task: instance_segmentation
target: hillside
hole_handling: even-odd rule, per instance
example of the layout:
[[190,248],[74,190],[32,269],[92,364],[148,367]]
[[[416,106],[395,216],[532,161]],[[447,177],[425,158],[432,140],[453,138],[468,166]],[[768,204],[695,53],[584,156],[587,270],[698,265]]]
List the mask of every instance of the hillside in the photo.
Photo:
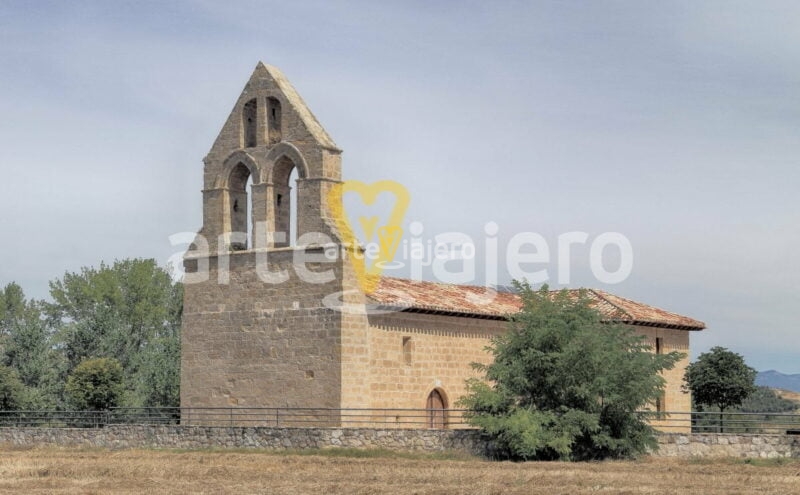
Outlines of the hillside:
[[792,401],[798,404],[798,409],[800,409],[800,393],[792,391],[781,389],[774,389],[775,392],[780,398]]
[[792,375],[784,374],[774,370],[770,370],[768,371],[763,371],[758,373],[755,381],[756,385],[785,390],[788,391],[800,393],[800,374],[794,374]]

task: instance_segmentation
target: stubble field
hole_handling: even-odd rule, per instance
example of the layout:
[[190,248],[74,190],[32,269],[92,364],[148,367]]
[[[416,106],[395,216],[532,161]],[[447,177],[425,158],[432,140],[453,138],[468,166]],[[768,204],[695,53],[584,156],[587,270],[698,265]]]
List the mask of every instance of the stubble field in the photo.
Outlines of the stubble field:
[[632,462],[571,463],[524,463],[494,462],[471,458],[447,458],[428,456],[404,456],[387,453],[342,452],[310,454],[231,451],[86,450],[48,447],[32,449],[0,448],[0,493],[209,493],[365,494],[380,493],[405,494],[568,494],[603,493],[626,494],[784,494],[800,493],[800,460],[749,464],[739,460],[648,459]]

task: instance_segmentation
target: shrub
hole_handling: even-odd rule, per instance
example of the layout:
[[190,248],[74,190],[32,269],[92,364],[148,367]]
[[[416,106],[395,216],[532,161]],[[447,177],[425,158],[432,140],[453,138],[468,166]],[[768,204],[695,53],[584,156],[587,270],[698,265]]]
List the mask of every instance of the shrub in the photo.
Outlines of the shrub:
[[470,410],[467,416],[470,423],[481,428],[494,442],[500,457],[527,460],[587,460],[611,457],[632,457],[656,446],[653,430],[638,411],[650,405],[661,395],[665,382],[659,373],[672,367],[683,356],[678,353],[655,355],[641,336],[635,335],[629,326],[606,323],[583,293],[578,297],[566,292],[552,294],[545,287],[535,292],[526,284],[517,284],[523,303],[523,310],[511,317],[509,331],[493,340],[490,350],[495,360],[488,365],[473,364],[475,368],[485,373],[485,380],[468,380],[468,394],[460,403]]
[[24,387],[16,371],[9,367],[0,365],[0,410],[9,411],[17,410],[21,407],[24,391]]
[[74,370],[68,378],[66,386],[66,390],[71,406],[79,410],[91,410],[95,411],[106,410],[117,405],[123,390],[122,382],[123,376],[122,367],[117,360],[110,358],[95,358],[82,361]]

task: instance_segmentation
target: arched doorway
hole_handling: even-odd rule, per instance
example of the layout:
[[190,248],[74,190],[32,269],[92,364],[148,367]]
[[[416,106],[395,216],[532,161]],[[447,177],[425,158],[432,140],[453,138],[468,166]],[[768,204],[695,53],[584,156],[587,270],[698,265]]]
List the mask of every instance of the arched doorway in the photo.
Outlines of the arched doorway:
[[433,389],[428,396],[426,404],[427,414],[427,424],[429,428],[436,428],[441,429],[446,427],[446,414],[445,410],[447,406],[446,401],[442,393],[437,389]]

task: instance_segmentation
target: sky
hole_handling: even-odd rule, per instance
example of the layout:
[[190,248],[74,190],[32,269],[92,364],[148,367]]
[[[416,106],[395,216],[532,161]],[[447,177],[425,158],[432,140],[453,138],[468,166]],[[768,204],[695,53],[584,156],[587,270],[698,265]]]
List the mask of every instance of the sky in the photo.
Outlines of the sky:
[[[281,68],[343,152],[343,178],[370,182],[387,179],[402,183],[412,196],[406,219],[423,224],[425,237],[455,230],[474,237],[481,258],[485,224],[496,222],[501,250],[519,232],[540,233],[548,243],[553,261],[543,266],[555,275],[558,236],[570,232],[587,232],[588,244],[572,247],[570,287],[595,287],[704,321],[708,329],[691,335],[692,358],[718,344],[740,353],[756,369],[800,374],[800,284],[798,187],[800,183],[800,5],[795,2],[623,2],[354,2],[303,1],[291,2],[29,2],[0,0],[0,260],[0,286],[16,280],[30,297],[47,298],[49,281],[81,268],[128,257],[153,257],[164,265],[185,247],[170,245],[169,236],[201,227],[202,161],[258,61]],[[634,259],[631,274],[622,283],[604,284],[589,270],[590,243],[604,232],[621,232],[630,242]],[[500,283],[510,282],[510,274],[501,270]]]

